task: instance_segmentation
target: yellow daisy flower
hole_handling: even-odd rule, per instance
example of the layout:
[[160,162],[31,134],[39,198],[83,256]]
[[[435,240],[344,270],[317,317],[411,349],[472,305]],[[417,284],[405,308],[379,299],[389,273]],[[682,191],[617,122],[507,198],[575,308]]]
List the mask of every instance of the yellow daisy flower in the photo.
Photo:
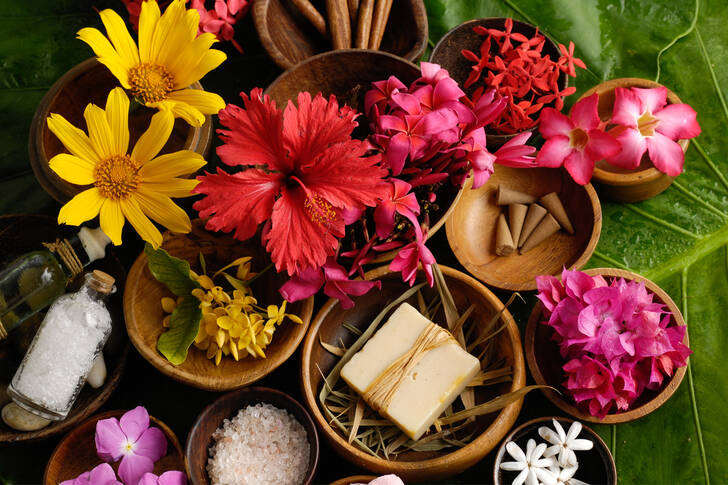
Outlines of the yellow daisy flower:
[[191,229],[190,219],[184,211],[172,202],[171,197],[188,197],[198,180],[176,178],[196,171],[207,163],[200,154],[187,150],[157,156],[171,134],[175,118],[167,111],[160,111],[153,116],[149,127],[128,154],[129,136],[128,122],[129,100],[122,88],[116,88],[109,93],[105,110],[90,103],[84,112],[88,135],[58,114],[53,113],[47,118],[48,127],[59,139],[70,153],[58,154],[49,161],[50,168],[66,181],[80,185],[93,185],[93,187],[78,194],[60,209],[58,222],[76,226],[99,215],[101,228],[116,246],[122,243],[122,230],[126,218],[142,238],[157,248],[162,243],[162,235],[148,217],[176,233],[188,233]]
[[98,58],[133,96],[148,107],[171,111],[175,117],[180,117],[197,128],[203,124],[206,114],[216,114],[226,106],[220,95],[189,87],[223,62],[227,56],[221,51],[209,48],[216,40],[215,34],[205,33],[198,36],[199,12],[195,9],[185,9],[185,0],[173,0],[162,16],[156,1],[150,0],[142,4],[139,20],[139,46],[134,42],[120,16],[111,9],[101,11],[100,16],[106,30],[108,39],[96,28],[84,28],[78,31],[77,38],[87,43],[94,51]]

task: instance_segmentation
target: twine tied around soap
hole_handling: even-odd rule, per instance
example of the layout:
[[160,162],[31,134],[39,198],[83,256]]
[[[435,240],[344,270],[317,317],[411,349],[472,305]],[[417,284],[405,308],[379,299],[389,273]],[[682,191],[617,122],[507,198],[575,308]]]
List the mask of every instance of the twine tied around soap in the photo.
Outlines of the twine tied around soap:
[[434,323],[430,322],[418,337],[414,344],[410,349],[391,364],[374,379],[364,392],[362,396],[369,406],[377,412],[387,409],[397,390],[408,374],[427,352],[444,345],[451,344],[458,344],[450,333]]
[[84,266],[70,243],[67,239],[56,239],[56,241],[51,243],[43,242],[43,246],[60,257],[62,261],[71,273],[71,278],[69,278],[68,283],[77,275],[83,272]]

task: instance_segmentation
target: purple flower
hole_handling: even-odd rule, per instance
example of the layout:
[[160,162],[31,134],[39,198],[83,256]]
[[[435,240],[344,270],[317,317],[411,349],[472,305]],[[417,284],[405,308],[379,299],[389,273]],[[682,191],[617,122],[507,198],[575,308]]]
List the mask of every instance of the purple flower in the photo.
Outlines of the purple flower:
[[[124,485],[118,481],[113,469],[108,463],[102,463],[91,470],[83,473],[74,479],[61,482],[60,485]],[[168,485],[166,484],[159,484],[162,485]]]
[[103,461],[112,462],[121,461],[118,471],[122,481],[129,485],[135,485],[144,474],[153,470],[155,462],[167,453],[167,439],[159,428],[149,426],[149,415],[145,407],[139,406],[134,409],[125,413],[120,420],[111,418],[98,421],[96,425],[95,441],[98,455]]
[[167,471],[158,476],[152,473],[145,473],[138,482],[138,485],[187,485],[187,480],[186,476],[183,472],[177,471]]

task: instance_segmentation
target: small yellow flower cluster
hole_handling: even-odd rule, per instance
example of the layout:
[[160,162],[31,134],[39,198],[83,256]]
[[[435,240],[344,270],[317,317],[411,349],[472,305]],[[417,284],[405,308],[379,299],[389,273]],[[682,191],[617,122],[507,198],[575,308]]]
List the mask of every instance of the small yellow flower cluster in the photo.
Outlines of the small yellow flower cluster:
[[[189,275],[203,287],[192,290],[192,295],[200,301],[199,307],[202,311],[202,318],[194,344],[198,349],[206,351],[207,359],[215,359],[215,364],[219,365],[223,355],[231,355],[236,361],[249,355],[254,358],[265,358],[264,349],[270,344],[277,325],[281,324],[285,317],[301,325],[302,321],[297,315],[285,313],[286,300],[280,306],[270,305],[265,308],[260,307],[248,284],[256,275],[250,272],[250,257],[244,257],[234,261],[214,274],[212,278],[205,274],[199,275],[191,271]],[[232,294],[221,287],[214,284],[214,279],[223,275],[233,288]],[[162,306],[165,312],[171,313],[179,302],[169,298],[162,298]],[[236,277],[232,277],[224,271],[237,265]],[[170,315],[163,320],[163,325],[168,326]]]

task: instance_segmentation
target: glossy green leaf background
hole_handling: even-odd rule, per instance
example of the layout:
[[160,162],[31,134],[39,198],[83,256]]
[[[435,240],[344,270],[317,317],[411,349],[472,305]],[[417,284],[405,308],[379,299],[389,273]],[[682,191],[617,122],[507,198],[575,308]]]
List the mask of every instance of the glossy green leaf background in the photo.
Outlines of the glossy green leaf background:
[[[694,351],[686,379],[671,400],[655,413],[632,424],[596,427],[616,456],[620,484],[669,484],[728,483],[728,405],[728,386],[723,355],[728,346],[728,111],[728,2],[723,0],[426,0],[430,21],[430,38],[435,43],[448,29],[468,19],[491,16],[511,16],[534,23],[558,42],[575,41],[578,54],[590,68],[576,80],[579,93],[604,79],[631,76],[660,80],[696,109],[704,133],[691,144],[686,156],[686,171],[664,194],[640,204],[603,204],[604,221],[601,239],[590,265],[626,268],[642,273],[665,288],[682,309],[688,323],[691,346]],[[37,184],[28,164],[27,145],[28,128],[37,104],[51,84],[69,68],[92,54],[85,45],[74,39],[74,33],[83,26],[100,24],[92,7],[124,9],[119,0],[0,0],[0,213],[56,213],[58,206]],[[231,55],[225,66],[202,81],[230,101],[240,91],[270,82],[277,73],[255,42],[251,21],[244,22],[246,56]],[[38,471],[27,468],[34,460],[21,458],[26,453],[0,447],[0,479],[15,483],[39,476]],[[486,464],[468,474],[467,483],[489,481]],[[187,391],[202,402],[215,396]],[[116,399],[131,407],[134,395]],[[169,418],[182,423],[182,416]]]

